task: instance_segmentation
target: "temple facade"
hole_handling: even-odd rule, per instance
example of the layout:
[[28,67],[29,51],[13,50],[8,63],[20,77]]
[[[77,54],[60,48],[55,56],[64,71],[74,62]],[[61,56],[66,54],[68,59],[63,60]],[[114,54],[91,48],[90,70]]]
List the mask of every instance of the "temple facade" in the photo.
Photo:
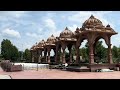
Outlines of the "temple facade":
[[104,26],[100,20],[96,18],[92,15],[83,23],[83,24],[81,28],[76,28],[75,32],[73,32],[66,27],[65,30],[64,30],[60,33],[59,37],[54,37],[52,34],[47,40],[47,41],[42,40],[37,44],[32,46],[30,50],[31,52],[32,57],[32,62],[37,62],[41,63],[44,62],[49,63],[51,62],[50,57],[51,53],[51,49],[53,49],[55,58],[54,57],[54,62],[58,63],[63,62],[61,63],[66,63],[65,56],[65,49],[68,48],[69,54],[69,59],[68,63],[72,63],[72,57],[71,48],[74,47],[75,47],[76,53],[76,59],[75,63],[80,63],[80,51],[79,47],[80,47],[83,40],[87,40],[88,41],[89,53],[89,64],[94,64],[94,58],[96,42],[100,39],[104,39],[105,42],[108,47],[107,59],[110,65],[111,64],[113,63],[112,58],[111,45],[111,36],[117,34],[117,32],[115,32],[113,28],[111,28],[109,24],[106,26]]

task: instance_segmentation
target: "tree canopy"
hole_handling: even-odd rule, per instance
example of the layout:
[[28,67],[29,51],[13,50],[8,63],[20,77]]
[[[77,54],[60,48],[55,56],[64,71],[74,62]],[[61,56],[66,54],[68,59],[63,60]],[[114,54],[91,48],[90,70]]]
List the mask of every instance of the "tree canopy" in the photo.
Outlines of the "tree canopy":
[[17,47],[12,44],[10,40],[6,39],[2,39],[4,40],[1,42],[1,52],[2,56],[5,60],[9,60],[13,61],[17,60],[19,55]]

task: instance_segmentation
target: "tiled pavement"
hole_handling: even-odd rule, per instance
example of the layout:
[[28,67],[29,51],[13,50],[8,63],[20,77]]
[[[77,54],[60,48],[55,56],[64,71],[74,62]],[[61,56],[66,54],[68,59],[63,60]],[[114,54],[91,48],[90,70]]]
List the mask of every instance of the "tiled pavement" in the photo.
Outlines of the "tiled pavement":
[[0,75],[9,75],[13,78],[11,79],[120,79],[120,71],[108,72],[73,72],[67,71],[55,70],[51,69],[53,70],[45,69],[39,69],[38,71],[36,70],[27,70],[16,72],[4,72],[1,68],[0,71]]
[[2,68],[0,66],[0,75],[0,79],[12,79],[11,76],[3,73],[3,75],[1,72],[3,72]]

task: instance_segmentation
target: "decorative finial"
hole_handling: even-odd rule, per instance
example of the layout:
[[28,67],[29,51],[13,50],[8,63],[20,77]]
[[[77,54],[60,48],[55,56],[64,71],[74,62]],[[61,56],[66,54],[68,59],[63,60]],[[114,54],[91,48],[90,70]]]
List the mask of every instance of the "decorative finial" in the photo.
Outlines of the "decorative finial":
[[77,30],[79,30],[78,26],[76,29]]
[[65,30],[68,30],[68,27],[66,27]]
[[94,18],[93,14],[92,16],[91,14],[90,18]]
[[110,27],[109,23],[106,27]]
[[52,33],[51,37],[54,37]]

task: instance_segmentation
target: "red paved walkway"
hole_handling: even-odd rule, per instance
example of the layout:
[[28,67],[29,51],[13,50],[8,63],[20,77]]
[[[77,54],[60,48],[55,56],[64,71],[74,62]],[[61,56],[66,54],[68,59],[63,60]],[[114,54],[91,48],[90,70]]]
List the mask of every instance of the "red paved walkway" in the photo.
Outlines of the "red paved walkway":
[[7,75],[6,74],[11,76],[13,80],[14,79],[120,79],[120,71],[108,72],[72,72],[66,71],[56,70],[52,70],[42,69],[38,71],[34,70],[28,70],[17,72],[4,72],[1,68],[0,71],[0,75],[5,75],[3,74]]

